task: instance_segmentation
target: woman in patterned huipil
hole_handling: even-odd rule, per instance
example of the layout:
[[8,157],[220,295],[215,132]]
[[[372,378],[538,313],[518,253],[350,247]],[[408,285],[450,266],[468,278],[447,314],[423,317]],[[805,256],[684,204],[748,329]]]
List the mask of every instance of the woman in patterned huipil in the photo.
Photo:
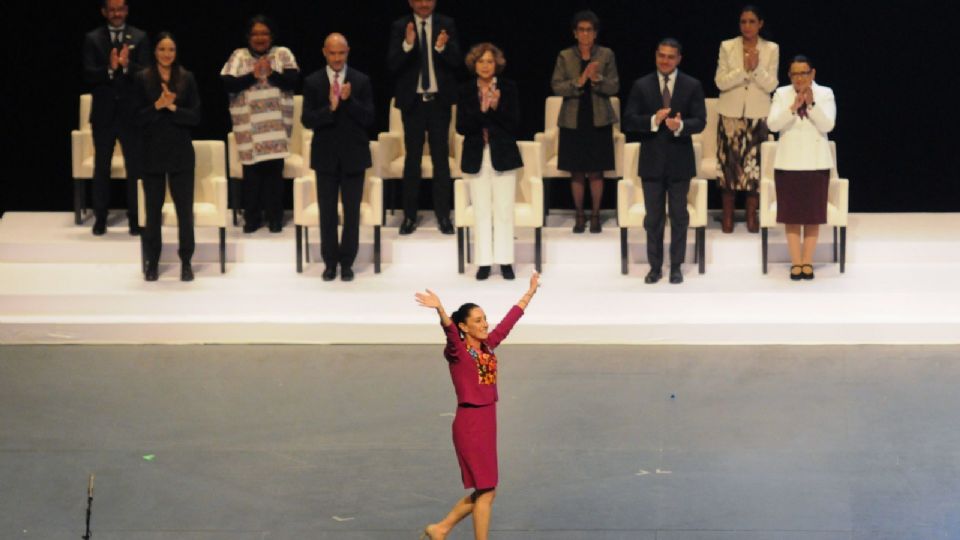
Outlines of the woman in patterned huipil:
[[739,23],[741,35],[722,42],[719,51],[715,82],[720,92],[717,108],[719,113],[717,140],[717,152],[722,198],[722,231],[731,234],[734,228],[734,211],[737,192],[744,192],[747,227],[750,232],[759,232],[758,208],[759,204],[760,146],[769,136],[766,121],[771,101],[770,94],[776,89],[779,48],[776,43],[761,38],[759,33],[765,23],[758,8],[748,5],[741,9]]
[[282,193],[283,189],[282,177],[285,158],[289,156],[290,139],[293,123],[293,96],[299,77],[299,69],[294,56],[289,49],[272,45],[276,26],[264,15],[257,15],[248,22],[247,29],[248,46],[234,50],[222,70],[221,76],[230,99],[230,110],[243,176],[244,233],[251,233],[260,228],[264,212],[271,232],[281,232],[283,223]]
[[488,325],[484,311],[477,305],[470,303],[464,304],[451,316],[447,315],[437,295],[428,289],[415,295],[420,306],[436,309],[447,338],[446,347],[444,351],[457,397],[458,406],[453,426],[453,441],[461,471],[464,488],[475,490],[458,501],[443,520],[426,526],[420,538],[437,539],[446,537],[457,523],[469,515],[473,517],[475,539],[486,540],[489,530],[490,515],[498,479],[496,429],[497,375],[497,359],[494,350],[507,336],[524,311],[539,287],[539,274],[534,272],[530,279],[529,289],[496,327],[488,333]]

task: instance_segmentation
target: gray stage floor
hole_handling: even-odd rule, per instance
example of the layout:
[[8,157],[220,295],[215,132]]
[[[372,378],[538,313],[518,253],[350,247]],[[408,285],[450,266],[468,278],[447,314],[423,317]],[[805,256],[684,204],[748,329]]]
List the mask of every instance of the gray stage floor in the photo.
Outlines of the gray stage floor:
[[[493,539],[717,540],[895,540],[960,539],[960,347],[548,347],[505,345],[500,349],[500,489],[494,510]],[[378,346],[0,347],[0,538],[79,539],[83,533],[87,475],[96,473],[92,536],[96,540],[413,539],[423,524],[440,518],[462,491],[450,436],[454,399],[441,351],[439,328],[437,346]],[[472,538],[469,519],[451,539]]]

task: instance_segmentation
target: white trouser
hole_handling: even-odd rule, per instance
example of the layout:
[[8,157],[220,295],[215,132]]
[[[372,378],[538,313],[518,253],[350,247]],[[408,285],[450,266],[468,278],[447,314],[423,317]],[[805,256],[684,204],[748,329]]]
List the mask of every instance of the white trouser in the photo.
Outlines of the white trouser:
[[492,168],[489,146],[484,147],[481,168],[478,174],[464,174],[468,182],[475,219],[474,233],[475,241],[475,261],[478,266],[490,266],[494,264],[514,264],[514,209],[516,182],[516,170],[499,172]]

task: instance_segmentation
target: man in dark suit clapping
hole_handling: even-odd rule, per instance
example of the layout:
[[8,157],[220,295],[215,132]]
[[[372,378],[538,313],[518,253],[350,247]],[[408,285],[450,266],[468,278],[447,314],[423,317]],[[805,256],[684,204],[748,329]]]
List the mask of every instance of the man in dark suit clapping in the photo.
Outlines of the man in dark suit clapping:
[[399,234],[410,234],[416,229],[422,153],[425,131],[429,142],[433,168],[433,200],[439,228],[444,234],[454,234],[454,229],[450,219],[452,185],[448,160],[451,107],[456,102],[457,88],[454,72],[461,64],[462,60],[457,33],[453,19],[433,12],[437,0],[408,0],[413,13],[400,18],[392,24],[387,61],[389,69],[396,76],[395,102],[402,114],[406,154],[403,176],[403,192],[404,218]]
[[[365,170],[372,166],[367,129],[374,123],[374,110],[371,85],[368,76],[347,65],[349,46],[343,34],[333,33],[325,39],[323,51],[327,66],[305,79],[302,124],[314,132],[311,149],[311,166],[316,172],[322,256],[325,266],[322,279],[329,282],[335,278],[338,264],[342,281],[351,281],[354,277],[352,266],[358,252],[360,212]],[[344,219],[342,238],[339,243],[337,236],[338,212],[338,193],[342,198]]]
[[677,68],[681,60],[682,47],[678,41],[668,38],[660,41],[655,55],[657,70],[635,81],[632,87],[623,117],[624,131],[639,132],[640,140],[639,172],[647,211],[644,224],[647,235],[647,253],[650,270],[645,278],[647,284],[657,283],[662,277],[663,251],[663,237],[668,203],[671,228],[670,261],[670,283],[678,284],[683,282],[681,266],[684,261],[688,223],[687,198],[690,182],[697,170],[691,135],[702,132],[706,123],[706,112],[704,94],[701,83],[697,79],[680,72]]
[[135,106],[134,75],[150,63],[150,44],[145,32],[126,23],[128,9],[125,0],[104,0],[101,11],[108,24],[86,34],[83,46],[84,81],[92,88],[92,106],[90,117],[94,142],[94,175],[92,185],[92,200],[95,217],[93,235],[105,234],[110,191],[110,171],[114,147],[118,137],[122,148],[127,175],[127,211],[130,234],[138,234],[136,183],[140,176],[141,146],[139,131],[134,124]]

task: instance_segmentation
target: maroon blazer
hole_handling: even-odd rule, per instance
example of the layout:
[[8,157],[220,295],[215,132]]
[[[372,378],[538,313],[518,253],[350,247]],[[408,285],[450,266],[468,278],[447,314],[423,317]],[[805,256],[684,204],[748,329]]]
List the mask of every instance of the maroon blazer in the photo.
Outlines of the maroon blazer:
[[[458,404],[465,404],[477,406],[489,405],[495,403],[498,399],[497,387],[495,383],[491,384],[482,383],[477,363],[468,351],[456,325],[452,323],[448,326],[443,326],[447,339],[444,355],[448,362],[452,381],[456,392]],[[519,306],[514,305],[481,345],[482,350],[487,353],[491,353],[508,335],[515,324],[524,313]]]

